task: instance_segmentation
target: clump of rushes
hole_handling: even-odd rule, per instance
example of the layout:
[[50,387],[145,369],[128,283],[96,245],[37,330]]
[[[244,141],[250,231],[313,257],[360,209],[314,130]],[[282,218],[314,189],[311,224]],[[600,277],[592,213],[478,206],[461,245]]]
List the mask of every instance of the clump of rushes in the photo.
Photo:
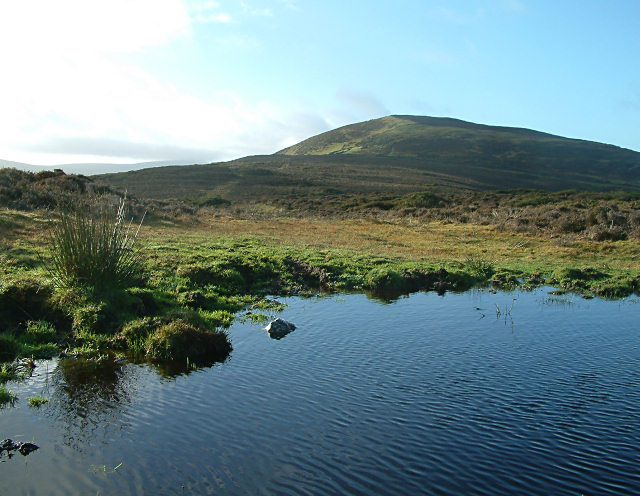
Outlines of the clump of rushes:
[[482,258],[472,257],[468,257],[465,263],[465,267],[472,275],[480,281],[485,281],[491,277],[495,273],[495,269],[492,263]]
[[19,373],[18,375],[17,367],[15,363],[3,363],[0,369],[0,384],[3,384],[11,380],[15,380],[19,378]]
[[34,396],[29,398],[29,405],[30,407],[39,408],[43,405],[48,403],[49,401],[48,397],[38,396]]
[[37,321],[30,321],[27,323],[27,327],[24,333],[23,340],[30,344],[42,344],[55,342],[57,338],[57,333],[54,326],[48,322],[41,320]]
[[0,407],[3,407],[7,405],[13,406],[18,397],[14,393],[3,386],[0,386]]
[[59,286],[71,288],[81,286],[97,289],[112,287],[123,287],[133,280],[141,271],[142,261],[139,251],[133,248],[143,221],[134,232],[132,222],[127,223],[125,219],[125,197],[120,202],[114,219],[108,208],[102,208],[98,214],[93,215],[86,209],[77,208],[73,213],[63,212],[58,222],[53,226],[50,242],[52,256],[48,271]]

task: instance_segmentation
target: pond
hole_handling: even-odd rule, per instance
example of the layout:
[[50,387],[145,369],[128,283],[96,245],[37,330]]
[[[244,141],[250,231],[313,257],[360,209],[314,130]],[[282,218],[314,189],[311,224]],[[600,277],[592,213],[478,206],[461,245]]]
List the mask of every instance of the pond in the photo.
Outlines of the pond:
[[[69,494],[198,494],[319,495],[514,494],[567,495],[640,494],[640,300],[608,301],[549,295],[548,288],[530,292],[496,293],[481,291],[453,294],[418,293],[386,303],[359,295],[340,295],[313,299],[285,298],[286,308],[279,316],[298,325],[296,330],[281,340],[270,339],[260,324],[238,322],[229,329],[234,349],[227,362],[181,374],[143,364],[105,362],[98,365],[76,360],[40,362],[32,379],[8,385],[20,397],[14,408],[0,409],[0,438],[35,442],[41,448],[27,456],[0,457],[0,494],[64,495]],[[39,409],[29,407],[27,398],[39,393],[51,400]]]

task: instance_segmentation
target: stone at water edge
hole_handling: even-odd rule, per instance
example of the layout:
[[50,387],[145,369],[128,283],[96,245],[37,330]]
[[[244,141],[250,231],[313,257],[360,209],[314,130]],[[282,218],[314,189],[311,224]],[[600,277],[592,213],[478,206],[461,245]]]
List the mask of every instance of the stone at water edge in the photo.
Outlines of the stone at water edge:
[[265,328],[269,335],[273,339],[280,339],[296,329],[295,325],[280,318],[277,318],[268,324]]

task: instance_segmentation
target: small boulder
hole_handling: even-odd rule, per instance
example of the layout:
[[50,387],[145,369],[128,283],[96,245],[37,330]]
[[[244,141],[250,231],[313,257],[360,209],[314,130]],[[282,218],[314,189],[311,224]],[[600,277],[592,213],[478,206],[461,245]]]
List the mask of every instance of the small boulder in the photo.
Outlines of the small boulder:
[[295,325],[282,319],[278,318],[268,324],[265,328],[271,339],[280,339],[282,338],[296,329]]

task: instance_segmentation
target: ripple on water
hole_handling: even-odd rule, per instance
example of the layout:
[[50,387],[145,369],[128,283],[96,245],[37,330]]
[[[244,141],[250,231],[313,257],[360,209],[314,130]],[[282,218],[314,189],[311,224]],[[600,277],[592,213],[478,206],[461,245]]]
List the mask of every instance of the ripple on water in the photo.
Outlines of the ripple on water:
[[495,319],[495,306],[512,305],[514,294],[467,293],[460,295],[417,294],[387,306],[357,295],[308,300],[292,298],[282,316],[298,325],[296,331],[279,341],[272,340],[256,325],[237,323],[230,330],[235,349],[227,362],[183,376],[163,379],[148,365],[109,365],[102,369],[84,369],[76,364],[52,364],[47,378],[16,386],[21,398],[46,383],[52,392],[52,404],[36,412],[23,405],[1,412],[6,432],[33,432],[43,449],[27,458],[28,464],[0,463],[0,488],[21,487],[24,493],[53,494],[324,494],[640,494],[639,458],[640,350],[635,306],[596,300],[557,305],[542,292],[519,293],[510,317]]

